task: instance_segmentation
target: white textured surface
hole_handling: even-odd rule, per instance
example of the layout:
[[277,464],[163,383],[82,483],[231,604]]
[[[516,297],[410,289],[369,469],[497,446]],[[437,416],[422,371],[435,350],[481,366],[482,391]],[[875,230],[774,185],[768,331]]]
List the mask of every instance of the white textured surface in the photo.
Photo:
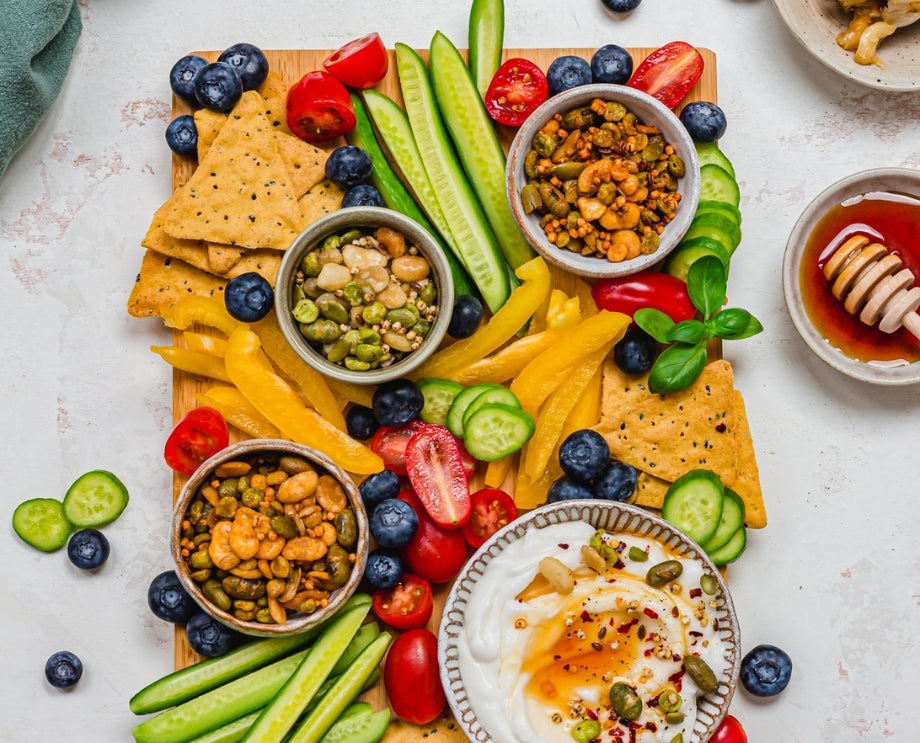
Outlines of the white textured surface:
[[[161,136],[169,115],[168,69],[186,51],[248,41],[266,48],[331,48],[373,29],[387,41],[425,47],[436,28],[464,46],[468,5],[424,0],[309,2],[223,0],[120,2],[80,0],[85,29],[62,96],[0,183],[0,305],[7,324],[2,372],[5,442],[0,457],[4,478],[0,592],[5,598],[0,741],[89,743],[129,740],[133,721],[126,700],[141,686],[172,668],[172,632],[147,611],[144,592],[151,576],[169,566],[167,534],[171,481],[159,453],[170,424],[170,372],[147,348],[169,338],[158,322],[130,319],[123,308],[140,259],[139,240],[170,187],[170,156]],[[912,740],[918,723],[920,592],[920,553],[916,545],[916,434],[911,415],[920,408],[920,388],[870,388],[840,376],[811,355],[792,327],[782,299],[780,268],[785,240],[801,208],[826,185],[854,171],[875,166],[920,167],[920,98],[865,89],[817,64],[786,31],[768,0],[646,0],[634,14],[620,20],[604,13],[599,1],[506,0],[506,43],[509,47],[630,45],[653,46],[681,37],[718,54],[719,98],[731,121],[722,146],[736,166],[743,192],[744,240],[731,268],[730,300],[760,316],[767,330],[758,338],[725,345],[748,405],[771,520],[767,530],[751,534],[749,550],[730,575],[745,648],[767,641],[787,649],[796,663],[791,686],[783,696],[761,704],[738,692],[731,711],[745,723],[751,743]],[[99,466],[119,472],[131,490],[131,505],[108,530],[113,554],[100,575],[86,575],[71,566],[63,552],[41,555],[19,542],[8,523],[14,505],[29,495],[61,496],[76,475]],[[43,679],[43,661],[59,648],[75,651],[86,664],[84,679],[70,694],[53,690]]]

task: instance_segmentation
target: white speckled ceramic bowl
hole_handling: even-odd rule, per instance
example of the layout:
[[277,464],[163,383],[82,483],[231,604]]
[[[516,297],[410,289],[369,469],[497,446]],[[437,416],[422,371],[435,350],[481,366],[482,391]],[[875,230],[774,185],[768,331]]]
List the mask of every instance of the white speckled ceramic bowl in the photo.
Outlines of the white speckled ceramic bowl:
[[791,33],[815,59],[845,77],[868,87],[892,91],[920,91],[920,22],[897,30],[894,34],[880,41],[877,56],[886,64],[884,69],[874,65],[861,65],[856,63],[852,53],[841,48],[836,42],[836,36],[847,28],[852,16],[843,10],[838,0],[772,0],[776,10]]
[[702,562],[708,573],[715,577],[719,586],[712,618],[718,622],[720,635],[725,645],[726,670],[718,679],[719,685],[716,691],[699,698],[698,713],[692,736],[686,743],[703,743],[709,739],[725,716],[735,689],[740,668],[741,650],[738,621],[728,588],[717,568],[695,543],[664,520],[641,508],[617,502],[592,500],[588,501],[565,501],[541,507],[527,513],[499,531],[476,551],[456,580],[446,602],[440,627],[438,650],[441,678],[452,712],[469,739],[477,743],[503,743],[494,739],[480,721],[465,690],[459,657],[458,642],[465,624],[464,613],[475,585],[490,568],[490,563],[510,544],[523,537],[528,531],[563,522],[586,521],[596,528],[615,533],[629,533],[666,544],[677,553]]
[[[517,224],[534,249],[550,263],[567,271],[590,278],[623,276],[637,273],[660,262],[672,252],[688,229],[695,213],[700,191],[699,163],[695,147],[686,129],[671,110],[647,94],[625,86],[609,84],[594,84],[574,88],[551,97],[531,114],[517,132],[509,149],[507,164],[508,199]],[[591,102],[595,98],[620,102],[646,124],[657,126],[685,164],[686,175],[680,179],[679,188],[682,198],[675,217],[664,229],[657,252],[618,262],[589,255],[585,256],[556,246],[549,242],[540,224],[540,215],[525,213],[521,198],[521,188],[527,184],[524,162],[534,135],[557,113],[564,113]]]
[[920,172],[902,168],[880,168],[856,173],[833,184],[820,193],[806,208],[795,224],[788,240],[783,260],[783,286],[786,304],[796,330],[811,350],[828,365],[849,377],[878,385],[906,385],[920,382],[920,362],[895,366],[869,363],[852,358],[833,345],[816,329],[803,304],[800,271],[802,256],[810,235],[819,221],[834,207],[849,199],[873,192],[893,192],[912,195],[920,200]]

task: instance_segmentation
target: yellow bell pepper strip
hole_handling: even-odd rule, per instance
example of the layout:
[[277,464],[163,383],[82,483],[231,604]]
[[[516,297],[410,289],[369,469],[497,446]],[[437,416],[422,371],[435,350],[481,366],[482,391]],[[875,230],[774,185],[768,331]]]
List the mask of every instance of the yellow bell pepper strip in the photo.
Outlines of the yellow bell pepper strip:
[[358,385],[329,378],[326,381],[330,389],[337,399],[343,409],[349,403],[354,403],[368,407],[372,407],[374,386]]
[[561,440],[565,423],[579,399],[591,383],[607,354],[612,350],[614,343],[612,341],[585,359],[549,396],[537,416],[534,434],[528,443],[522,467],[528,478],[533,482],[538,481],[554,454]]
[[174,305],[163,312],[162,316],[167,326],[175,329],[186,330],[194,324],[200,324],[217,329],[227,336],[237,327],[242,324],[230,315],[221,299],[196,295],[189,295],[178,300]]
[[436,353],[411,375],[414,379],[427,378],[452,378],[452,374],[474,362],[483,358],[512,338],[527,322],[544,301],[550,289],[551,277],[543,257],[537,257],[521,265],[514,274],[524,282],[514,289],[504,304],[474,335],[458,341]]
[[496,488],[502,487],[517,458],[517,453],[508,456],[488,463],[484,477],[484,482],[487,487]]
[[253,438],[283,438],[281,431],[263,416],[236,387],[228,386],[216,386],[196,394],[196,400],[202,405],[212,407],[220,412],[226,421]]
[[185,347],[191,350],[221,358],[223,358],[226,350],[226,340],[213,335],[208,335],[190,331],[183,331],[182,336]]
[[576,402],[571,412],[566,419],[562,430],[561,441],[574,431],[593,427],[599,422],[601,406],[603,373],[603,362],[597,369],[591,380]]
[[597,313],[598,309],[591,293],[591,284],[579,277],[573,275],[572,278],[574,285],[574,294],[579,300],[582,313],[585,318],[589,317]]
[[383,460],[368,448],[331,424],[315,410],[306,406],[293,388],[280,376],[264,366],[260,360],[261,352],[259,336],[244,325],[234,331],[229,339],[225,362],[231,380],[260,413],[281,430],[286,437],[321,451],[347,472],[362,474],[376,473],[383,469]]
[[159,355],[172,366],[176,369],[199,376],[229,382],[230,378],[227,373],[223,359],[212,355],[174,346],[150,346],[150,350]]
[[304,399],[321,415],[334,426],[344,431],[346,427],[342,410],[343,406],[332,392],[323,375],[305,363],[297,354],[285,338],[278,323],[276,313],[272,311],[252,327],[259,337],[261,345],[266,354],[282,373],[295,383]]
[[514,498],[516,506],[522,510],[535,508],[545,503],[549,489],[553,482],[563,474],[555,458],[550,460],[546,469],[536,481],[531,480],[525,473],[523,468],[519,468],[514,487]]
[[535,417],[546,398],[577,368],[599,350],[621,339],[631,321],[630,317],[621,313],[602,311],[564,333],[558,343],[537,356],[515,377],[510,386],[511,391],[515,393],[523,409]]

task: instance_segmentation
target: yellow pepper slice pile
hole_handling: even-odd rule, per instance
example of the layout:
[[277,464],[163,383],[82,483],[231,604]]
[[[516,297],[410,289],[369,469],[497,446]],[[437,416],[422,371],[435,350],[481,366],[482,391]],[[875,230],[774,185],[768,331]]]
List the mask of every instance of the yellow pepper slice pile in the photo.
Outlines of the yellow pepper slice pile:
[[235,386],[215,386],[203,392],[196,394],[196,400],[202,405],[211,407],[220,412],[227,422],[254,438],[283,438],[281,431],[263,416]]

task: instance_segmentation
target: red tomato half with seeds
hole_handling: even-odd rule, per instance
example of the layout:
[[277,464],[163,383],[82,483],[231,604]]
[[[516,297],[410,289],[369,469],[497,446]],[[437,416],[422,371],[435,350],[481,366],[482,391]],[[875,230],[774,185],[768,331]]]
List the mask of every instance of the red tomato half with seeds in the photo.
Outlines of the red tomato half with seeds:
[[417,725],[425,725],[436,719],[444,709],[446,699],[440,679],[437,655],[437,638],[429,629],[412,629],[398,636],[389,648],[384,665],[384,683],[388,698],[395,714],[402,719]]
[[432,521],[414,493],[407,490],[399,493],[397,497],[412,506],[418,518],[419,523],[416,532],[402,550],[403,558],[409,571],[433,583],[445,583],[455,578],[466,563],[468,551],[468,544],[461,531],[443,529]]
[[345,85],[359,89],[371,88],[381,82],[387,73],[389,61],[388,53],[379,34],[375,32],[348,42],[324,60],[323,65],[324,69]]
[[501,124],[515,127],[520,126],[535,109],[546,100],[548,93],[548,85],[546,77],[542,70],[529,60],[521,58],[513,58],[508,60],[498,69],[489,86],[485,98],[485,105],[491,118]]
[[500,489],[484,488],[472,494],[471,499],[471,514],[469,519],[463,527],[463,533],[466,540],[473,548],[477,548],[500,529],[515,519],[518,514],[515,504],[510,495]]
[[468,481],[458,441],[446,427],[438,425],[426,425],[411,435],[406,446],[405,460],[407,473],[413,489],[430,517],[441,527],[447,529],[459,529],[469,518],[471,505]]
[[372,595],[372,607],[375,614],[384,622],[396,629],[406,630],[424,627],[431,617],[433,610],[433,597],[430,583],[423,578],[407,572],[396,586],[390,589],[379,589]]
[[229,431],[223,416],[215,409],[208,407],[199,407],[192,410],[181,419],[167,438],[164,449],[164,458],[169,468],[186,475],[191,475],[203,461],[225,448],[229,442]]
[[287,100],[287,122],[292,133],[309,142],[323,142],[348,133],[354,129],[356,122],[354,107],[347,89],[340,81],[325,71],[314,71],[306,74],[289,90]]
[[427,424],[420,421],[413,421],[402,427],[379,427],[369,442],[369,448],[383,460],[385,468],[391,470],[401,476],[407,476],[406,461],[406,447],[411,436]]
[[744,730],[739,721],[731,715],[727,715],[710,740],[710,743],[748,743],[748,739]]
[[700,79],[703,73],[704,63],[702,56],[696,48],[683,41],[675,41],[661,47],[652,52],[635,70],[627,85],[651,95],[670,109],[674,109],[683,99]]

